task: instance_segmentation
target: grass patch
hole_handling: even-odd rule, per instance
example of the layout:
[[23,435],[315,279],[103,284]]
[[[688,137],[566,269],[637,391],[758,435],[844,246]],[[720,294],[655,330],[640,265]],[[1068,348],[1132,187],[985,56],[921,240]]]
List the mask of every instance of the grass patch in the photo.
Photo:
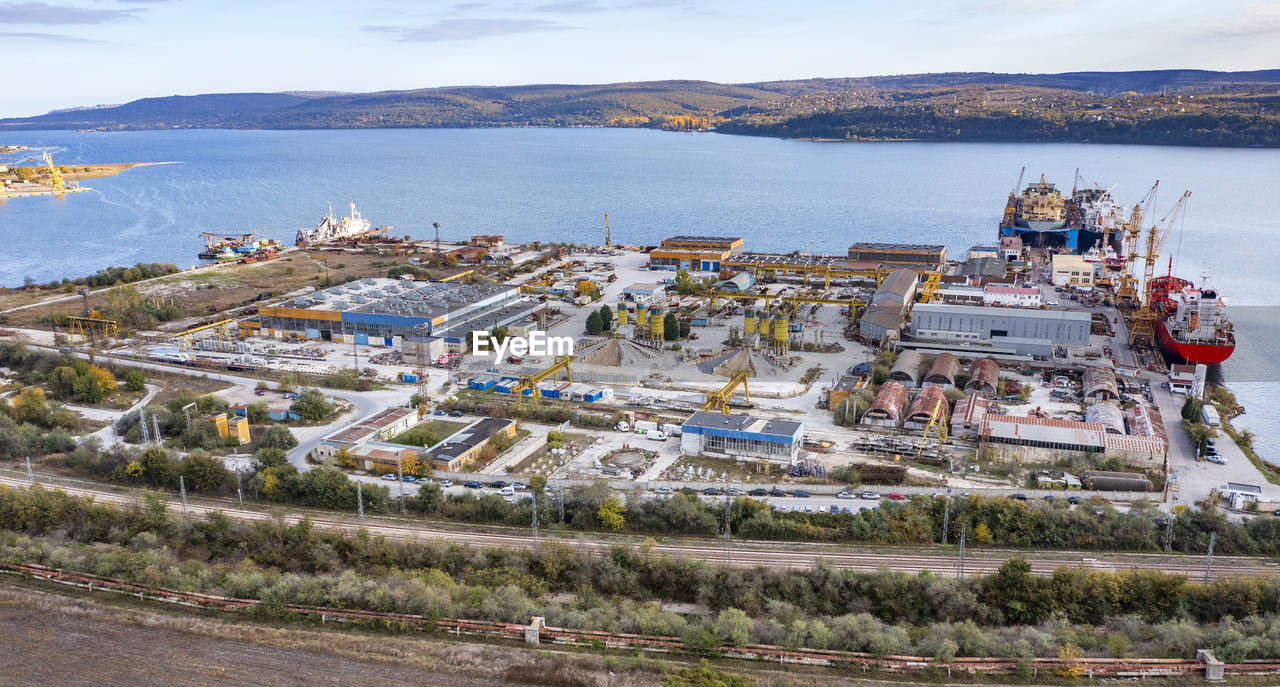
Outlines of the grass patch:
[[425,447],[431,446],[451,436],[466,425],[466,423],[436,419],[421,423],[401,434],[391,439],[391,443]]

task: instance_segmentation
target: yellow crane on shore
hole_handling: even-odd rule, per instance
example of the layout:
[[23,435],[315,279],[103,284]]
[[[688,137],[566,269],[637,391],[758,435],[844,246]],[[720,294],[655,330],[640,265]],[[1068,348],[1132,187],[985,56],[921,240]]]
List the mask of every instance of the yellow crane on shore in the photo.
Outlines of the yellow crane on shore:
[[706,393],[706,399],[700,410],[707,411],[718,410],[723,414],[728,414],[733,392],[738,386],[742,386],[746,400],[749,404],[750,401],[748,383],[749,370],[738,370],[732,372],[728,383],[720,390]]
[[51,173],[51,187],[53,191],[61,193],[66,191],[66,186],[59,169],[54,165],[51,155],[47,151],[43,153],[43,159]]

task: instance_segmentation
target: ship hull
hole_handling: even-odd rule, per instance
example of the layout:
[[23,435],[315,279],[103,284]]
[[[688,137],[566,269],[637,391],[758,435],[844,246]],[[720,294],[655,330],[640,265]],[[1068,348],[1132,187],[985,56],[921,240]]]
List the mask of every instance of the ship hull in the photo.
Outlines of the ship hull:
[[1194,344],[1179,342],[1173,339],[1163,321],[1158,321],[1155,328],[1158,342],[1162,350],[1171,357],[1193,364],[1214,364],[1223,362],[1230,357],[1234,350],[1234,345]]

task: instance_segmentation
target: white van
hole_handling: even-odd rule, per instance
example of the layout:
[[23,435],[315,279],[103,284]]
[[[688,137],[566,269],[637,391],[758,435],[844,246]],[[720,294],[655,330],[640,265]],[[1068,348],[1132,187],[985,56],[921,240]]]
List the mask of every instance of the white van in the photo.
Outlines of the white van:
[[504,496],[514,496],[515,492],[514,488],[511,486],[500,488],[497,493]]

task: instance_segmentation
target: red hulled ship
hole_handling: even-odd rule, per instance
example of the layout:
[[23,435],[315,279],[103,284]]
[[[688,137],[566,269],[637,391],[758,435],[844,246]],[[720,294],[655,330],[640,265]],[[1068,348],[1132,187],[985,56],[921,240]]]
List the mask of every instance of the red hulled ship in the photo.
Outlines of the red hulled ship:
[[1159,345],[1169,356],[1190,363],[1214,364],[1223,362],[1231,355],[1235,347],[1233,326],[1224,313],[1225,305],[1215,289],[1204,286],[1198,289],[1191,281],[1168,274],[1153,278],[1151,286],[1151,301],[1159,316],[1155,324],[1156,336]]

